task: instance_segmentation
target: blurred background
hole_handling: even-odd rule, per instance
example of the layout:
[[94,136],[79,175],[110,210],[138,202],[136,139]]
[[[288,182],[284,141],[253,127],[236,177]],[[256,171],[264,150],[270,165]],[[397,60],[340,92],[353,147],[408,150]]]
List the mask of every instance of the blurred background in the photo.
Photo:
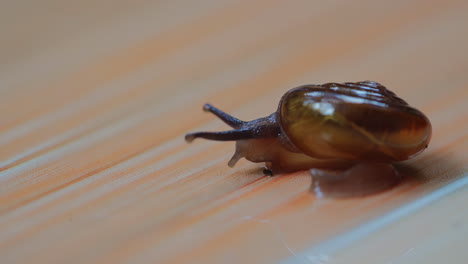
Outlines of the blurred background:
[[[468,233],[468,214],[462,210],[467,197],[466,179],[468,67],[468,2],[460,0],[363,1],[278,1],[274,0],[238,1],[120,1],[30,1],[2,1],[0,12],[0,258],[2,263],[155,263],[270,263],[282,261],[294,263],[369,263],[462,263],[468,256],[463,246]],[[269,178],[261,174],[261,165],[242,161],[232,170],[226,166],[234,150],[233,143],[197,142],[187,145],[182,136],[189,131],[226,129],[225,125],[200,109],[207,101],[242,119],[249,120],[275,112],[281,94],[301,84],[377,80],[427,115],[433,124],[433,139],[429,149],[415,159],[405,163],[408,180],[393,190],[376,196],[344,200],[319,200],[309,193],[310,175],[301,172]]]

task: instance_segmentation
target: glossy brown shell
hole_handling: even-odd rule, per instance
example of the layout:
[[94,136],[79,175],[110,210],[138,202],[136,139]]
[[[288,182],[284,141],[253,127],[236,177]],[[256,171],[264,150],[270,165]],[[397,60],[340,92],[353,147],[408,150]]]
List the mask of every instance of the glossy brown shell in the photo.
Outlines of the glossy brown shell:
[[282,131],[294,146],[307,155],[318,158],[334,158],[354,160],[368,160],[388,162],[405,160],[419,153],[427,147],[431,136],[431,125],[427,117],[380,84],[375,82],[367,81],[354,83],[328,83],[320,85],[306,85],[295,88],[287,92],[281,99],[278,112],[278,118],[281,124]]

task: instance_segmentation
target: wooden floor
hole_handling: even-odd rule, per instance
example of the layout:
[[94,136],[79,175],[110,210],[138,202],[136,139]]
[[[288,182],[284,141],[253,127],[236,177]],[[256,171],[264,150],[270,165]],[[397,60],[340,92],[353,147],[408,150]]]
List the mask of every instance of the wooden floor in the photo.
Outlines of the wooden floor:
[[[324,1],[158,1],[138,0],[28,1],[3,2],[0,12],[0,263],[393,263],[465,263],[468,258],[468,166],[468,0]],[[268,177],[263,175],[261,165],[242,160],[232,169],[226,165],[234,150],[233,143],[198,141],[187,145],[182,136],[189,131],[226,129],[225,125],[211,115],[202,112],[201,106],[208,101],[242,119],[250,120],[274,112],[282,93],[300,84],[363,80],[379,81],[426,114],[433,123],[433,136],[430,146],[424,153],[399,167],[406,178],[398,187],[378,195],[349,199],[319,199],[309,192],[311,178],[307,171]]]

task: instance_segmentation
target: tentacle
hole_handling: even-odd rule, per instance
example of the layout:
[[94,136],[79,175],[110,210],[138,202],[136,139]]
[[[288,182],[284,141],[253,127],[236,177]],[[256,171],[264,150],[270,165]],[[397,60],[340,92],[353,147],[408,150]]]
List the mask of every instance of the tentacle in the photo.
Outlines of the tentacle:
[[213,113],[215,115],[228,125],[232,127],[233,128],[240,128],[247,122],[245,122],[234,117],[211,105],[210,104],[206,104],[203,106],[203,110],[209,112]]
[[202,138],[211,140],[222,141],[234,141],[253,138],[254,136],[252,130],[246,129],[236,129],[238,130],[233,130],[217,132],[199,132],[189,133],[185,135],[185,139],[187,142],[191,142],[196,138]]
[[243,158],[243,156],[240,152],[236,151],[229,161],[228,164],[228,166],[232,168],[233,167],[234,167],[238,160],[242,158]]

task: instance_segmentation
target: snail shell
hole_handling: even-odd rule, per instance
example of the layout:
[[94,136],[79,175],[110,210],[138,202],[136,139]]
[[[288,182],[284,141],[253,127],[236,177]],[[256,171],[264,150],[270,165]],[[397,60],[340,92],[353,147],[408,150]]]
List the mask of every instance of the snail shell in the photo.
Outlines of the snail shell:
[[295,147],[308,156],[325,159],[334,158],[352,160],[362,160],[388,162],[400,161],[408,159],[426,148],[431,136],[431,126],[427,117],[416,109],[411,107],[403,100],[380,84],[375,82],[366,81],[354,83],[328,83],[321,85],[307,85],[295,88],[286,93],[280,101],[278,113],[281,131]]

